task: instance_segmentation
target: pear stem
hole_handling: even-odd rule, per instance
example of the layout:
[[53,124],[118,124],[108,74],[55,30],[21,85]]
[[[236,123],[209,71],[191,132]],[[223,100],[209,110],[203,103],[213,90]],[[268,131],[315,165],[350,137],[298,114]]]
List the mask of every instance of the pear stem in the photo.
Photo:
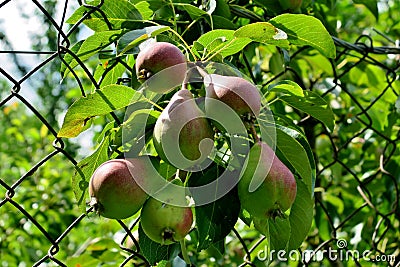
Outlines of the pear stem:
[[252,123],[249,124],[251,134],[253,137],[253,138],[256,142],[260,142],[262,140],[258,137],[254,124]]
[[175,179],[180,179],[181,181],[180,174],[180,169],[177,169],[175,175]]
[[207,76],[209,76],[209,75],[204,69],[199,66],[196,66],[196,68],[199,73],[203,78]]
[[185,241],[185,238],[183,238],[180,242],[181,250],[183,258],[187,265],[191,266],[191,262],[187,252]]

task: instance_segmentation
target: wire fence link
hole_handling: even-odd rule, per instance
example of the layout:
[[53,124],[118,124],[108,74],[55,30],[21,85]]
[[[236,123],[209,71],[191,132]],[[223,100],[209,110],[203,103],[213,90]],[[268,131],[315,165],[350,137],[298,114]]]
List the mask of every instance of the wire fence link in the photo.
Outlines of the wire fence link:
[[[333,75],[330,86],[318,91],[322,97],[331,100],[344,108],[349,107],[348,113],[340,115],[336,122],[335,131],[331,132],[316,121],[309,117],[303,117],[299,124],[305,128],[307,137],[313,150],[321,140],[326,142],[332,155],[315,155],[318,165],[315,196],[315,212],[316,220],[325,220],[331,233],[328,237],[320,235],[316,227],[305,240],[306,246],[299,249],[300,253],[311,249],[312,253],[300,260],[306,266],[313,265],[313,256],[324,250],[338,248],[343,236],[342,229],[349,229],[364,221],[363,217],[369,220],[363,225],[370,230],[360,238],[369,245],[368,249],[372,255],[395,255],[396,259],[385,262],[392,267],[399,263],[399,221],[400,217],[399,200],[399,188],[400,174],[389,170],[394,157],[400,148],[400,127],[394,124],[389,130],[384,131],[375,124],[376,107],[382,105],[382,100],[388,93],[399,97],[399,88],[394,88],[394,83],[399,77],[399,59],[394,64],[376,59],[375,55],[389,55],[400,58],[400,47],[374,47],[371,37],[362,35],[353,44],[333,37],[337,48],[337,58],[330,61]],[[56,60],[63,62],[75,78],[83,96],[85,95],[80,75],[63,60],[66,53],[74,58],[95,88],[100,88],[91,72],[71,49],[70,35],[81,25],[84,19],[96,11],[102,15],[107,23],[107,18],[97,6],[80,3],[92,9],[67,31],[64,31],[66,11],[70,4],[65,0],[60,23],[56,22],[39,1],[32,0],[37,9],[45,16],[57,33],[58,43],[58,51],[0,51],[1,54],[25,54],[46,55],[45,59],[20,78],[1,67],[0,71],[2,80],[6,80],[10,87],[2,89],[2,93],[7,92],[0,100],[0,110],[16,101],[28,108],[54,138],[51,151],[41,159],[30,162],[30,169],[16,180],[11,180],[0,176],[0,187],[4,193],[0,200],[0,220],[6,220],[5,214],[9,209],[10,205],[21,213],[23,218],[31,223],[49,243],[48,250],[43,252],[43,256],[35,262],[33,266],[43,266],[53,263],[60,266],[66,266],[65,256],[61,251],[60,245],[81,223],[92,212],[92,208],[72,220],[67,227],[55,234],[44,228],[33,209],[16,200],[16,195],[29,181],[35,173],[56,156],[61,156],[77,168],[76,157],[67,150],[64,140],[57,137],[57,130],[48,121],[31,99],[24,97],[22,93],[27,87],[27,82],[44,69],[49,62]],[[385,74],[386,86],[371,96],[366,88],[362,95],[350,84],[343,82],[357,68],[365,68],[370,65],[380,68]],[[130,226],[122,221],[118,221],[125,234],[120,244],[120,248],[128,256],[118,265],[127,267],[133,259],[137,265],[150,265],[141,254],[137,239],[131,231],[138,222],[136,219]],[[335,175],[339,170],[341,177],[351,181],[351,185],[354,189],[352,198],[358,207],[339,212],[331,206],[334,200],[323,197],[325,192],[337,192],[339,199],[341,192],[341,182]],[[252,253],[266,240],[264,236],[250,243],[242,238],[236,228],[231,235],[238,239],[244,256],[241,266],[254,266]],[[364,151],[372,140],[379,140],[379,149],[376,153],[379,161],[371,162]],[[6,228],[0,237],[0,248],[6,248],[8,245]],[[294,70],[287,67],[284,72],[271,79],[268,83],[287,72],[293,72],[296,77],[302,76]],[[371,188],[382,186],[386,191],[377,196]],[[315,77],[315,83],[308,86],[310,90],[317,89],[319,77]],[[369,169],[374,171],[363,173],[362,164],[369,164]],[[352,255],[352,259],[357,266],[361,266],[360,258]],[[30,246],[36,250],[42,249],[40,244],[20,244]],[[13,3],[9,0],[0,3],[0,9]],[[133,247],[127,247],[125,243],[129,239],[133,241]],[[350,149],[358,158],[349,158],[344,155],[350,155]],[[357,130],[345,132],[350,127],[357,125]],[[2,125],[6,119],[3,115],[0,119]],[[20,125],[20,131],[24,133],[24,125]],[[345,202],[343,209],[350,208]],[[390,199],[391,203],[381,203]],[[291,60],[297,59],[295,54]]]

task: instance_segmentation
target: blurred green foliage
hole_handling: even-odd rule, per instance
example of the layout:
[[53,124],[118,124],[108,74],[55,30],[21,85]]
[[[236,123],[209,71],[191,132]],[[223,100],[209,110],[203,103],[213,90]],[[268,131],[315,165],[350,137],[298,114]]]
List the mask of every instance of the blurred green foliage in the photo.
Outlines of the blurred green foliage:
[[[398,55],[364,55],[338,47],[339,55],[336,61],[330,61],[314,50],[292,46],[288,51],[274,46],[252,43],[235,55],[225,58],[212,58],[236,66],[264,89],[272,82],[287,79],[295,81],[303,88],[319,93],[331,106],[335,114],[336,124],[332,133],[315,120],[305,119],[305,114],[289,107],[278,98],[271,107],[274,114],[281,117],[280,123],[285,124],[285,120],[295,121],[306,136],[317,159],[316,201],[313,226],[301,249],[312,250],[333,237],[347,239],[348,249],[371,250],[374,242],[374,253],[399,254],[400,240],[399,226],[398,185],[400,181],[400,150],[399,146],[400,104],[399,60]],[[56,139],[46,126],[18,99],[0,107],[0,177],[8,186],[16,183],[44,158],[50,156],[48,160],[18,185],[12,200],[29,213],[48,233],[54,241],[81,215],[72,192],[71,181],[75,166],[62,154],[57,153],[52,144]],[[358,40],[370,47],[373,39],[373,47],[395,46],[400,34],[400,1],[366,1],[304,0],[300,13],[312,15],[321,20],[331,34],[352,44],[363,34],[371,37]],[[213,29],[234,29],[252,22],[266,20],[287,11],[276,5],[276,1],[208,1],[217,5],[211,16],[203,15],[197,9],[179,6],[173,9],[167,1],[148,1],[130,0],[144,10],[147,18],[174,27],[189,45],[203,34]],[[69,266],[116,266],[131,254],[118,248],[124,232],[116,221],[98,218],[95,214],[85,218],[62,240],[56,257]],[[19,266],[32,265],[47,253],[52,244],[26,216],[11,203],[5,203],[0,209],[0,266]],[[83,91],[71,75],[65,78],[60,85],[59,69],[61,64],[59,60],[40,71],[39,79],[32,84],[39,97],[39,110],[54,128],[58,129],[58,117]],[[189,255],[196,266],[236,266],[242,264],[245,251],[241,242],[233,233],[225,239],[225,250],[218,244],[197,253],[193,243],[188,242]],[[37,50],[57,50],[56,31],[39,12],[40,16],[50,30],[45,32],[47,41],[36,36],[33,48]],[[236,227],[248,249],[260,239],[256,231],[239,222]],[[94,120],[90,131],[94,134],[84,141],[95,147],[103,125],[107,122],[107,117]],[[109,63],[104,53],[101,58],[93,57],[85,62],[91,70],[101,76],[101,69]],[[77,160],[91,152],[77,150],[82,143],[67,143],[66,150]],[[85,93],[93,91],[93,85],[80,67],[75,70],[82,83]],[[257,260],[257,254],[267,246],[265,239],[251,253],[255,266],[265,266],[264,262]],[[0,96],[4,99],[9,93],[10,84],[1,76]],[[56,1],[45,1],[45,8],[54,16]],[[133,56],[128,56],[123,65],[133,66]],[[4,199],[7,190],[0,185],[0,200]],[[173,41],[170,35],[160,35],[159,40]],[[123,74],[135,81],[134,75],[128,70]],[[178,1],[200,7],[199,3],[191,1]],[[141,263],[140,258],[133,258],[132,265]],[[342,265],[356,266],[351,259]],[[212,5],[204,5],[203,10],[212,9]],[[108,78],[113,81],[121,75],[116,75]],[[334,264],[325,259],[321,264]],[[298,262],[290,262],[289,266],[297,266]],[[131,218],[125,222],[129,224],[136,218]],[[329,245],[336,249],[335,241]],[[271,100],[277,96],[269,94]],[[79,39],[74,36],[71,41]],[[182,266],[175,262],[174,266]]]

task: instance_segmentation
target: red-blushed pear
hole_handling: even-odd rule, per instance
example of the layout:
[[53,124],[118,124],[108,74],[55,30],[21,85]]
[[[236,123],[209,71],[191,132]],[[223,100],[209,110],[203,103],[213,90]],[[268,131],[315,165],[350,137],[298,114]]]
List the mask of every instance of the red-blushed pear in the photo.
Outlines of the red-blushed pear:
[[135,67],[138,80],[146,85],[147,89],[159,93],[165,93],[181,85],[185,78],[187,69],[186,58],[179,48],[170,43],[164,42],[155,42],[147,45],[144,49],[140,51],[136,59]]
[[[149,162],[143,157],[128,159],[112,159],[102,164],[96,169],[91,178],[89,184],[89,194],[91,199],[90,205],[94,207],[95,211],[100,215],[107,218],[116,219],[124,219],[133,215],[139,211],[148,197],[148,196],[137,183],[142,184],[151,177],[147,177]],[[135,173],[135,178],[131,175]],[[141,179],[137,181],[134,179]]]
[[[146,201],[141,211],[141,226],[145,234],[154,241],[163,245],[168,245],[182,240],[190,232],[193,222],[193,214],[191,208],[186,206],[175,206],[170,203],[182,202],[186,202],[185,195],[171,191],[166,200],[161,201],[155,198],[151,197]],[[181,185],[181,182],[172,181],[173,183]],[[168,190],[168,185],[167,188],[163,190]]]
[[213,142],[214,132],[210,124],[205,115],[196,104],[196,101],[189,90],[183,89],[178,91],[173,95],[168,104],[162,112],[156,122],[153,133],[153,141],[156,151],[163,160],[180,169],[186,169],[204,162],[207,157],[211,152],[214,146]]
[[230,107],[240,115],[245,115],[250,114],[255,116],[259,115],[261,107],[261,96],[257,87],[248,81],[240,77],[230,76],[226,76],[215,74],[211,74],[204,77],[204,84],[206,88],[206,98],[205,106],[207,110],[214,107],[207,104],[212,102],[208,102],[207,98],[211,98],[216,99],[224,103]]
[[264,142],[260,141],[253,145],[248,154],[240,180],[238,184],[238,190],[240,202],[243,208],[247,210],[253,217],[260,219],[272,218],[278,215],[281,215],[292,206],[296,196],[297,188],[296,180],[291,172],[279,159],[269,145]]

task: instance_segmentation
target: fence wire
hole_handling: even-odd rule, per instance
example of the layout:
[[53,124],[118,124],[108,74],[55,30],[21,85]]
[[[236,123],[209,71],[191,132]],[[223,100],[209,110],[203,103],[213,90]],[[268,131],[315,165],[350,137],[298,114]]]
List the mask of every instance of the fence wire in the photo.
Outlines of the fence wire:
[[[393,94],[399,97],[398,88],[394,88],[394,83],[399,77],[399,60],[392,64],[376,60],[375,55],[390,55],[400,58],[400,47],[372,47],[373,40],[368,36],[360,36],[353,44],[333,37],[337,48],[337,58],[330,61],[333,74],[333,78],[330,87],[321,92],[321,96],[327,98],[347,98],[356,108],[341,116],[336,122],[336,128],[344,131],[353,122],[359,123],[359,129],[343,138],[336,132],[331,132],[309,117],[303,117],[299,124],[305,127],[308,140],[314,149],[320,137],[327,140],[332,156],[330,160],[324,159],[322,155],[315,154],[318,165],[315,198],[315,216],[328,222],[331,234],[328,238],[320,236],[318,231],[310,233],[306,240],[308,246],[299,250],[312,249],[312,254],[300,261],[306,266],[313,265],[312,255],[329,248],[335,248],[341,239],[342,229],[360,223],[360,217],[369,214],[374,220],[366,223],[372,229],[370,237],[362,237],[369,245],[369,251],[375,255],[395,255],[396,259],[384,263],[390,266],[399,266],[399,239],[399,173],[388,171],[388,165],[392,164],[393,158],[399,150],[400,128],[395,126],[390,132],[383,132],[374,125],[371,110],[380,103],[385,94]],[[84,19],[94,12],[101,11],[98,7],[80,3],[92,9],[82,19],[67,31],[64,31],[65,18],[69,3],[65,1],[61,23],[56,22],[39,1],[31,0],[37,9],[45,16],[57,33],[58,43],[57,51],[0,51],[3,54],[13,55],[25,54],[46,55],[45,59],[26,73],[20,78],[0,67],[1,78],[12,85],[7,89],[3,88],[2,92],[8,92],[0,101],[0,110],[11,103],[18,102],[28,108],[54,138],[50,152],[44,157],[36,161],[33,154],[29,170],[17,179],[11,181],[5,177],[0,177],[0,187],[5,193],[0,202],[0,219],[7,220],[6,213],[10,205],[22,214],[23,222],[29,221],[49,243],[48,250],[42,252],[42,257],[37,259],[33,266],[43,266],[43,264],[53,263],[60,266],[66,266],[65,258],[60,245],[74,230],[79,228],[83,220],[92,213],[91,209],[74,218],[67,226],[55,234],[44,227],[33,208],[25,205],[17,200],[16,196],[32,177],[37,172],[54,157],[59,156],[77,166],[77,162],[74,155],[68,151],[65,141],[57,137],[57,131],[49,122],[32,100],[22,95],[28,81],[43,70],[50,61],[63,60],[64,54],[69,54],[77,61],[97,89],[98,84],[89,70],[71,49],[70,35],[76,31]],[[354,89],[341,80],[354,69],[365,65],[372,65],[381,69],[386,74],[386,84],[377,95],[369,99],[354,93]],[[353,198],[357,200],[358,207],[341,214],[330,208],[331,203],[323,197],[323,193],[340,188],[340,181],[334,181],[333,169],[341,166],[341,176],[351,177],[355,189]],[[377,151],[379,160],[371,169],[375,171],[366,174],[354,166],[354,161],[342,156],[347,155],[349,149],[356,149],[354,144],[365,144],[367,136],[374,136],[381,140],[382,147]],[[118,265],[127,267],[134,259],[136,265],[150,265],[141,253],[137,239],[131,231],[139,221],[137,220],[129,225],[122,221],[117,221],[125,234],[119,246],[128,256]],[[240,231],[234,229],[232,235],[236,237],[243,254],[243,263],[239,266],[255,266],[251,255],[266,238],[262,237],[251,243],[240,236]],[[372,193],[371,188],[383,183],[392,196],[392,203],[385,203],[389,208],[382,208],[381,199]],[[8,230],[3,228],[0,249],[7,248],[10,242],[7,238]],[[81,94],[85,95],[79,75],[67,64],[81,90]],[[356,161],[360,162],[367,161],[361,145]],[[284,72],[271,79],[268,83],[287,72],[292,72],[298,77],[302,76],[294,70],[287,67]],[[35,250],[43,249],[41,244],[20,244],[30,246]],[[0,9],[7,5],[13,5],[11,0],[0,2]],[[354,265],[361,266],[359,258],[353,257]],[[133,247],[126,247],[127,238],[133,241]],[[339,262],[330,260],[334,266],[340,266]],[[7,117],[0,117],[1,124],[6,121]],[[20,125],[20,131],[24,133],[24,125]],[[22,227],[16,223],[15,228]],[[295,60],[296,54],[291,58]]]

